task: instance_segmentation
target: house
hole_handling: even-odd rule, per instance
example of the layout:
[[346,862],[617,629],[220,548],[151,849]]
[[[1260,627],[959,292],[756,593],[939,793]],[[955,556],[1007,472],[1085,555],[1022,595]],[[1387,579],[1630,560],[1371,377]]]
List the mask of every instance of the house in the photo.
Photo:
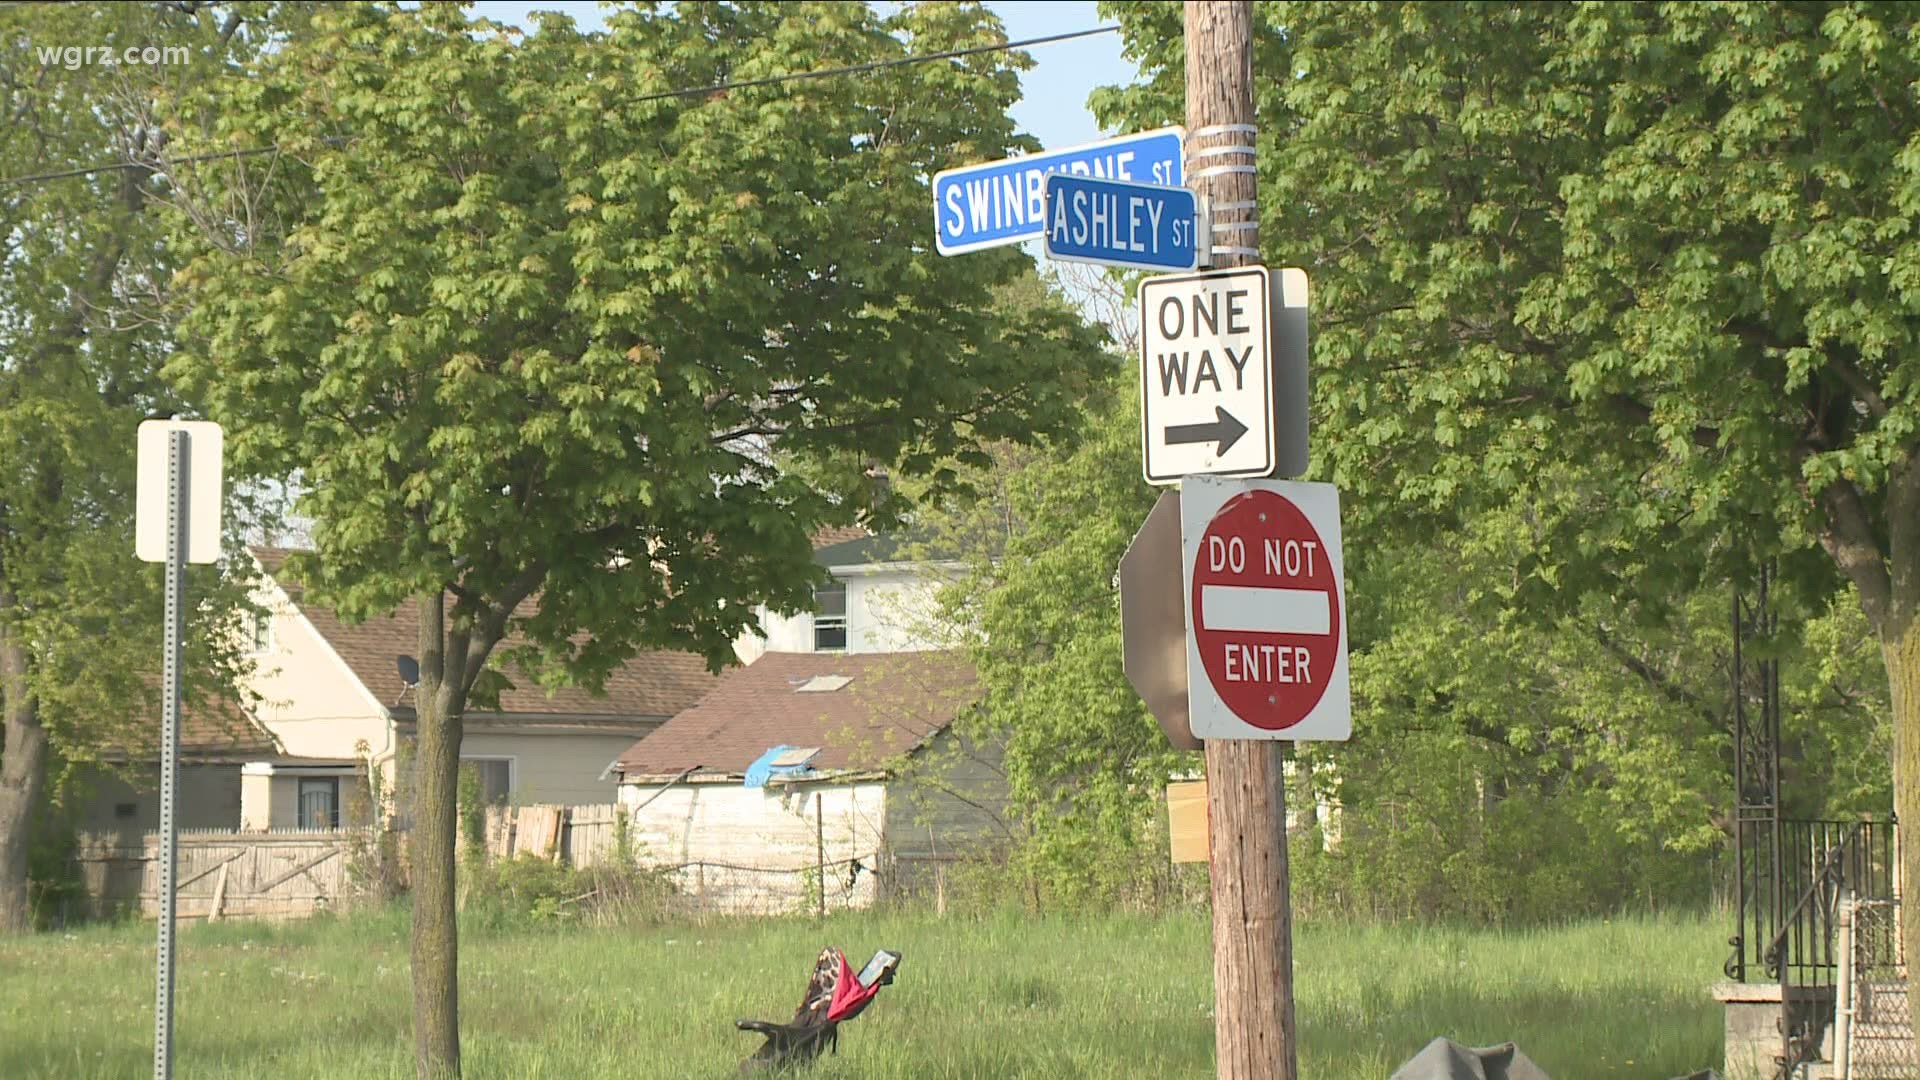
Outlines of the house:
[[[175,818],[180,829],[232,828],[239,819],[241,803],[241,767],[248,761],[276,758],[282,751],[269,733],[251,720],[240,706],[228,700],[184,701],[181,707]],[[159,828],[158,743],[161,721],[157,710],[141,728],[152,733],[152,746],[108,751],[101,765],[87,770],[79,787],[83,797],[73,808],[72,826],[89,847],[120,849],[139,848],[145,833]]]
[[789,616],[757,608],[763,633],[743,635],[734,645],[740,662],[750,664],[765,652],[832,652],[852,654],[916,651],[953,647],[938,617],[934,596],[943,580],[966,568],[962,561],[926,556],[912,538],[881,537],[852,527],[825,529],[814,536],[814,561],[832,577],[828,584],[816,588],[814,610]]
[[[253,553],[263,572],[255,599],[268,614],[252,628],[254,722],[274,743],[274,752],[247,756],[238,769],[239,807],[230,824],[251,830],[324,828],[365,821],[406,780],[405,751],[414,735],[416,716],[402,664],[419,651],[417,614],[409,607],[349,625],[331,609],[305,600],[301,587],[282,573],[287,551],[259,547]],[[608,803],[615,793],[607,766],[631,744],[698,700],[716,684],[701,658],[688,653],[661,651],[640,654],[611,674],[602,695],[578,688],[544,689],[508,670],[515,687],[502,691],[497,710],[468,709],[461,755],[477,775],[482,799],[491,802]]]
[[649,862],[678,867],[681,887],[715,909],[745,911],[789,910],[811,905],[823,862],[830,906],[867,907],[884,888],[903,888],[921,870],[1004,837],[1005,784],[994,755],[969,746],[952,725],[979,697],[974,671],[962,655],[951,651],[915,650],[885,653],[765,651],[753,663],[726,672],[709,695],[624,751],[616,763],[620,804],[629,809],[634,836]]

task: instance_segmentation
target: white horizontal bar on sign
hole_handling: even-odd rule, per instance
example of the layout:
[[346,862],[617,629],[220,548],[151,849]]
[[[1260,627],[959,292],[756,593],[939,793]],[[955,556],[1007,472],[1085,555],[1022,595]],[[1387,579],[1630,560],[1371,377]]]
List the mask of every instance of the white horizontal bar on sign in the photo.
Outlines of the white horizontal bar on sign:
[[1217,585],[1202,585],[1200,625],[1206,630],[1288,634],[1329,634],[1331,622],[1331,598],[1325,591]]

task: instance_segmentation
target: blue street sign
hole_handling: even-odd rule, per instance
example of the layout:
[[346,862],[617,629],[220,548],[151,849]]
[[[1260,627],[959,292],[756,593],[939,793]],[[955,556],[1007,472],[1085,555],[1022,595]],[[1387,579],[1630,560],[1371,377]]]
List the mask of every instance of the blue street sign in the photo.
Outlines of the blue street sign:
[[1044,252],[1051,259],[1171,271],[1194,270],[1198,264],[1196,197],[1189,188],[1146,185],[1055,173],[1046,177],[1044,188],[1045,221]]
[[1045,222],[1044,183],[1047,175],[1059,173],[1169,186],[1182,184],[1183,128],[1168,127],[1076,147],[946,170],[936,174],[933,181],[937,251],[945,256],[1040,238]]

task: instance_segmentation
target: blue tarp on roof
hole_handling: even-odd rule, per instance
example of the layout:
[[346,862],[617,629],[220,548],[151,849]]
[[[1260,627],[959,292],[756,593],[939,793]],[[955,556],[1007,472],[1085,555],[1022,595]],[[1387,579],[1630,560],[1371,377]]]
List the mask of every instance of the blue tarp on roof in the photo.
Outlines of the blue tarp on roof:
[[805,763],[782,766],[775,766],[772,762],[782,754],[799,748],[783,744],[768,749],[747,767],[744,776],[745,787],[763,787],[773,776],[810,772],[812,767]]

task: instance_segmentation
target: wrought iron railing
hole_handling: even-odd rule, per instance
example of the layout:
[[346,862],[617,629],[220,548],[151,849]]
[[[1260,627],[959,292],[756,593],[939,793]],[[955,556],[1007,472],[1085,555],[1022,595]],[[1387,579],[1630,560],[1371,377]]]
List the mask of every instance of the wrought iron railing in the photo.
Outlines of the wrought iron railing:
[[[1893,894],[1895,849],[1890,824],[1878,822],[1784,822],[1780,822],[1777,836],[1782,842],[1773,861],[1778,882],[1791,889],[1792,903],[1780,914],[1774,932],[1759,949],[1759,959],[1770,980],[1780,983],[1782,1051],[1774,1057],[1777,1078],[1789,1080],[1803,1063],[1816,1059],[1828,1026],[1833,1020],[1834,989],[1851,960],[1846,954],[1850,944],[1839,931],[1842,901],[1848,894],[1884,896]],[[1736,934],[1736,958],[1741,955]]]
[[1747,823],[1736,838],[1742,880],[1735,883],[1736,932],[1728,939],[1732,950],[1723,970],[1734,981],[1780,981],[1796,987],[1833,986],[1840,961],[1834,929],[1840,887],[1849,886],[1861,897],[1892,898],[1896,855],[1893,821],[1781,821],[1777,823]]

